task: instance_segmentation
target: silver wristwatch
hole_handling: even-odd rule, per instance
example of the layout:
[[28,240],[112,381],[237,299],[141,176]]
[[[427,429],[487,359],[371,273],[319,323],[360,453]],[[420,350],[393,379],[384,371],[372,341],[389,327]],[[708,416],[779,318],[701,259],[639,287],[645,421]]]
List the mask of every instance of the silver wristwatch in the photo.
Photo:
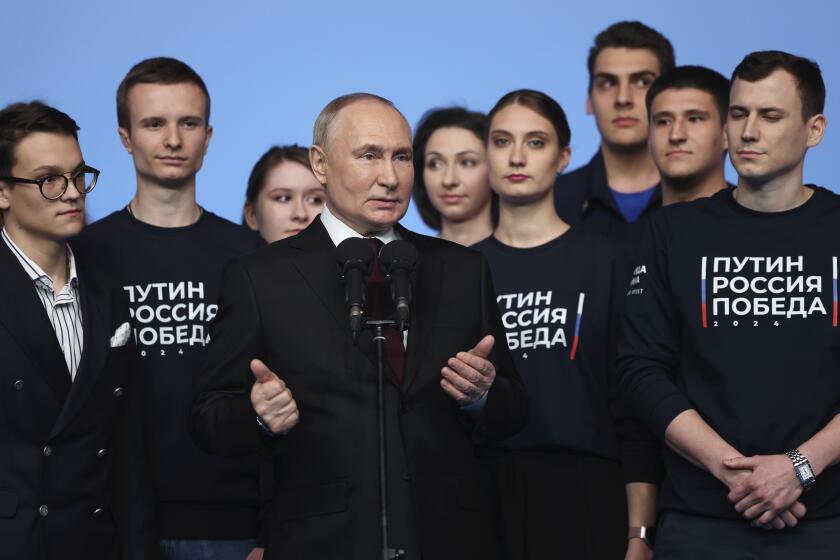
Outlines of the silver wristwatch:
[[809,461],[798,449],[794,449],[785,453],[792,462],[794,466],[795,473],[804,491],[808,491],[815,484],[816,480],[813,470]]

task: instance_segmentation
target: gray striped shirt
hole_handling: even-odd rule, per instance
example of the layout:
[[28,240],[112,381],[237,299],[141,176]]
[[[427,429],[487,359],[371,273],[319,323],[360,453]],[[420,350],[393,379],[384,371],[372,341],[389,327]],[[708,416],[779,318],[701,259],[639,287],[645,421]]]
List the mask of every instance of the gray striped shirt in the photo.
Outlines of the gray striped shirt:
[[49,318],[64,356],[72,380],[74,380],[81,357],[84,339],[83,327],[75,259],[71,249],[67,246],[67,256],[69,267],[69,281],[58,294],[54,293],[53,280],[12,241],[4,227],[1,233],[3,239],[33,282],[37,294]]

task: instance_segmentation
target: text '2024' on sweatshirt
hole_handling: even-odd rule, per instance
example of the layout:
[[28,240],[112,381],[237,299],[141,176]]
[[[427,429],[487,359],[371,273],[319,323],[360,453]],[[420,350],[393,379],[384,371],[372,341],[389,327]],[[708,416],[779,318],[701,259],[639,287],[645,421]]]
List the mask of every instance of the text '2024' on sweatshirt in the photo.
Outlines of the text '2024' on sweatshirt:
[[[756,212],[739,205],[728,188],[707,199],[666,207],[652,217],[642,245],[640,261],[630,282],[618,358],[623,393],[660,437],[678,414],[694,408],[717,433],[744,456],[778,454],[796,448],[822,429],[840,410],[840,327],[838,323],[838,264],[840,260],[840,197],[821,187],[810,187],[814,194],[800,207],[777,213]],[[659,504],[664,509],[723,518],[741,518],[726,498],[727,488],[713,476],[666,449],[665,456],[667,475]],[[808,508],[807,519],[840,515],[840,467],[831,467],[820,476],[814,488],[800,498]]]

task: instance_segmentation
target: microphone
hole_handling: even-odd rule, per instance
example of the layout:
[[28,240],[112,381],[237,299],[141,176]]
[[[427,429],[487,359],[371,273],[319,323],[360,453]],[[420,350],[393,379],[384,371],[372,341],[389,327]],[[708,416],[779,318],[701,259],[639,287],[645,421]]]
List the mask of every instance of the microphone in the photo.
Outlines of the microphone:
[[374,252],[367,240],[355,237],[346,239],[337,246],[337,258],[341,279],[345,286],[346,302],[349,308],[349,322],[354,344],[364,325],[365,319],[364,309],[365,303],[365,290],[367,278],[370,274],[374,257]]
[[379,264],[385,278],[391,287],[391,296],[396,308],[396,315],[401,333],[408,327],[410,311],[410,304],[412,296],[411,289],[411,282],[414,276],[414,271],[418,258],[418,253],[416,249],[410,242],[403,240],[394,240],[383,246],[379,255]]

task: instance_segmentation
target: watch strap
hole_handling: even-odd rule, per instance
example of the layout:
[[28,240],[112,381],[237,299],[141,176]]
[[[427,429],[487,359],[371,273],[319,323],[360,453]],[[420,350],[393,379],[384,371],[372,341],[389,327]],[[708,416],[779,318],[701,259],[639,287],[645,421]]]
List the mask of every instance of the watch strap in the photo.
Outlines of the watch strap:
[[[797,449],[793,449],[784,454],[790,459],[793,464],[795,474],[800,483],[804,491],[808,490],[814,485],[816,481],[812,466],[806,457]],[[803,467],[807,467],[807,470],[810,474],[810,476],[803,476],[801,473]]]
[[655,531],[655,526],[635,526],[628,529],[628,539],[638,538],[640,539],[650,546],[653,546]]

